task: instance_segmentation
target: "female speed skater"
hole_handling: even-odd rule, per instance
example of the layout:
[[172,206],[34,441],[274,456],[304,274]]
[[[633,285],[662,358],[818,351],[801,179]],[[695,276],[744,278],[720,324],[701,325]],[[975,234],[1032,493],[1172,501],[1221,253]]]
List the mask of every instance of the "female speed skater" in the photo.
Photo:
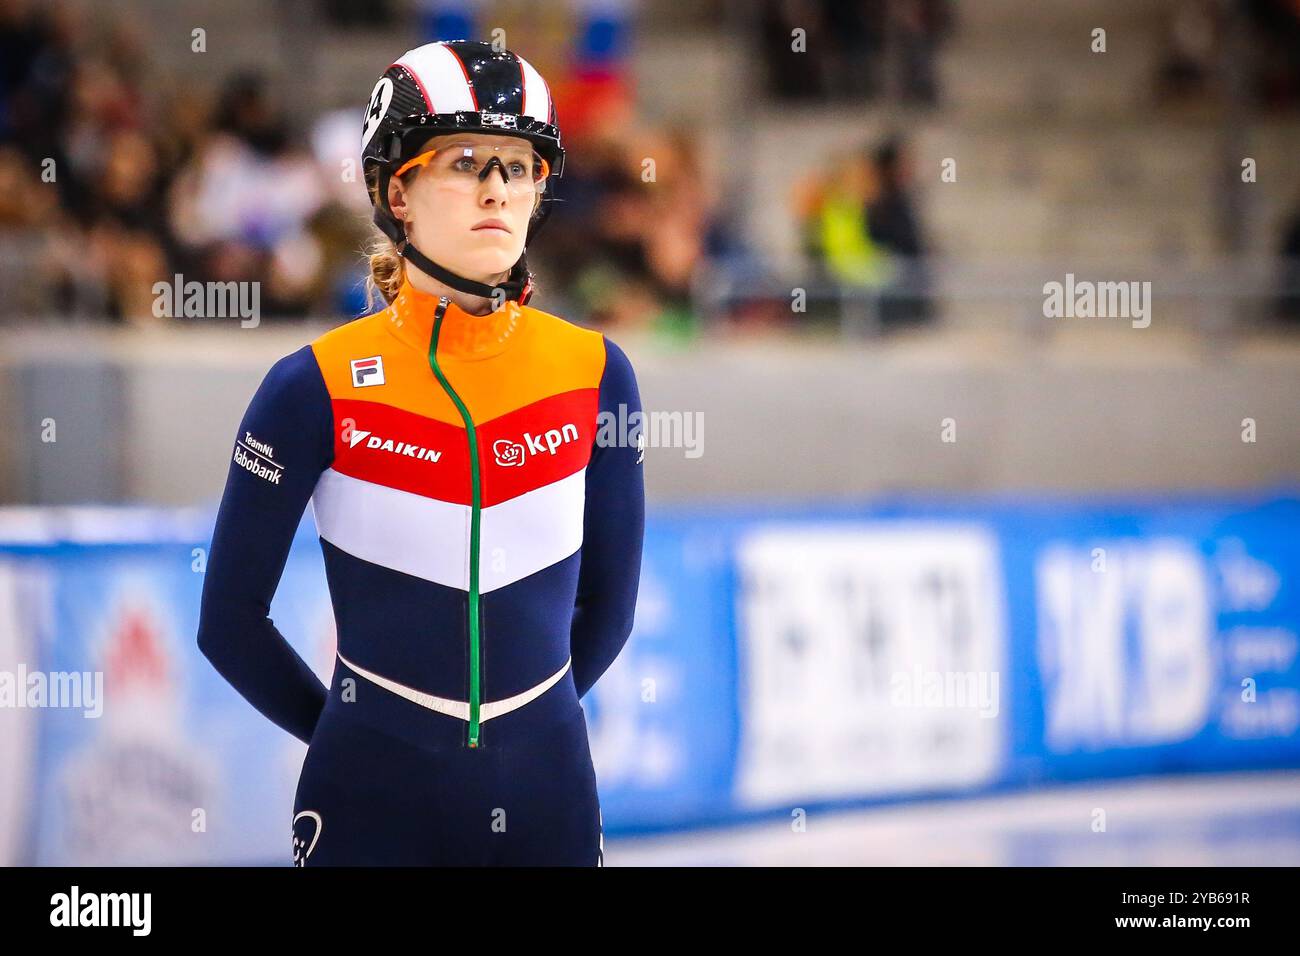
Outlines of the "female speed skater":
[[[272,366],[242,419],[213,536],[203,592],[198,644],[214,666],[262,714],[309,745],[295,795],[291,848],[296,865],[603,865],[602,825],[584,711],[579,702],[623,648],[633,625],[644,530],[643,445],[636,427],[611,439],[603,423],[639,421],[641,408],[635,373],[621,349],[604,336],[527,305],[534,286],[524,249],[545,220],[565,157],[548,86],[527,60],[479,41],[429,43],[405,53],[382,74],[367,103],[361,136],[364,176],[381,236],[370,259],[371,283],[388,306],[334,329]],[[337,658],[328,690],[267,617],[293,536],[310,499],[337,627]]]

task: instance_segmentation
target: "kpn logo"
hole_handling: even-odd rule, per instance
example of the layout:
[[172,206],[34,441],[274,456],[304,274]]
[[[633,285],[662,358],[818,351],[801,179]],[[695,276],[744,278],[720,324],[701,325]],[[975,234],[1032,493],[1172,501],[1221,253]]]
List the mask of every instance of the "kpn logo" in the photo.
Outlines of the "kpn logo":
[[506,438],[496,440],[493,445],[494,456],[498,465],[505,467],[522,466],[528,457],[546,453],[554,456],[561,446],[578,440],[578,430],[575,424],[565,423],[560,429],[551,428],[540,434],[524,433],[522,444]]

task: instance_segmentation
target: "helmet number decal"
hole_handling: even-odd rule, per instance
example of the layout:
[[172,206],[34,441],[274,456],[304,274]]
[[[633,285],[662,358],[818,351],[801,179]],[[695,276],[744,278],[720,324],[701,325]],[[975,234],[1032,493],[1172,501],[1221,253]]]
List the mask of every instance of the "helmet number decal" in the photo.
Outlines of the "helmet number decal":
[[387,112],[394,93],[394,84],[392,79],[386,76],[378,81],[372,92],[364,121],[361,147],[364,150],[376,131]]

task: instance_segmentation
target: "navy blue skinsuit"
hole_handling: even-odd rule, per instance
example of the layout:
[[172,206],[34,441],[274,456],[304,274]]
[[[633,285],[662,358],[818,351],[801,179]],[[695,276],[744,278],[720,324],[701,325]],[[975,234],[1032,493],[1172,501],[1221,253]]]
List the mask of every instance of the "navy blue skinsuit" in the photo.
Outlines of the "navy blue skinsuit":
[[[472,316],[405,283],[390,308],[342,326],[276,363],[257,390],[240,426],[211,547],[202,601],[198,645],[224,677],[265,716],[309,745],[295,798],[292,847],[298,865],[602,865],[603,843],[598,796],[581,699],[619,654],[632,628],[644,533],[643,443],[636,425],[641,409],[635,375],[624,353],[603,335],[515,302],[489,316]],[[338,633],[338,656],[328,692],[267,617],[295,529],[310,499],[320,538]]]

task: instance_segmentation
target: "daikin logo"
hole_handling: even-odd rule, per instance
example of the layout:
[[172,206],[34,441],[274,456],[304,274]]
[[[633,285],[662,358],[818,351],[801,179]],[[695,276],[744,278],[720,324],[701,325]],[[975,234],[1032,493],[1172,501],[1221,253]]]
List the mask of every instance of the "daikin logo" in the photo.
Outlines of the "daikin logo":
[[372,432],[354,429],[351,433],[349,448],[354,448],[363,442],[367,448],[384,451],[403,456],[436,463],[440,460],[441,452],[403,441],[376,436]]

